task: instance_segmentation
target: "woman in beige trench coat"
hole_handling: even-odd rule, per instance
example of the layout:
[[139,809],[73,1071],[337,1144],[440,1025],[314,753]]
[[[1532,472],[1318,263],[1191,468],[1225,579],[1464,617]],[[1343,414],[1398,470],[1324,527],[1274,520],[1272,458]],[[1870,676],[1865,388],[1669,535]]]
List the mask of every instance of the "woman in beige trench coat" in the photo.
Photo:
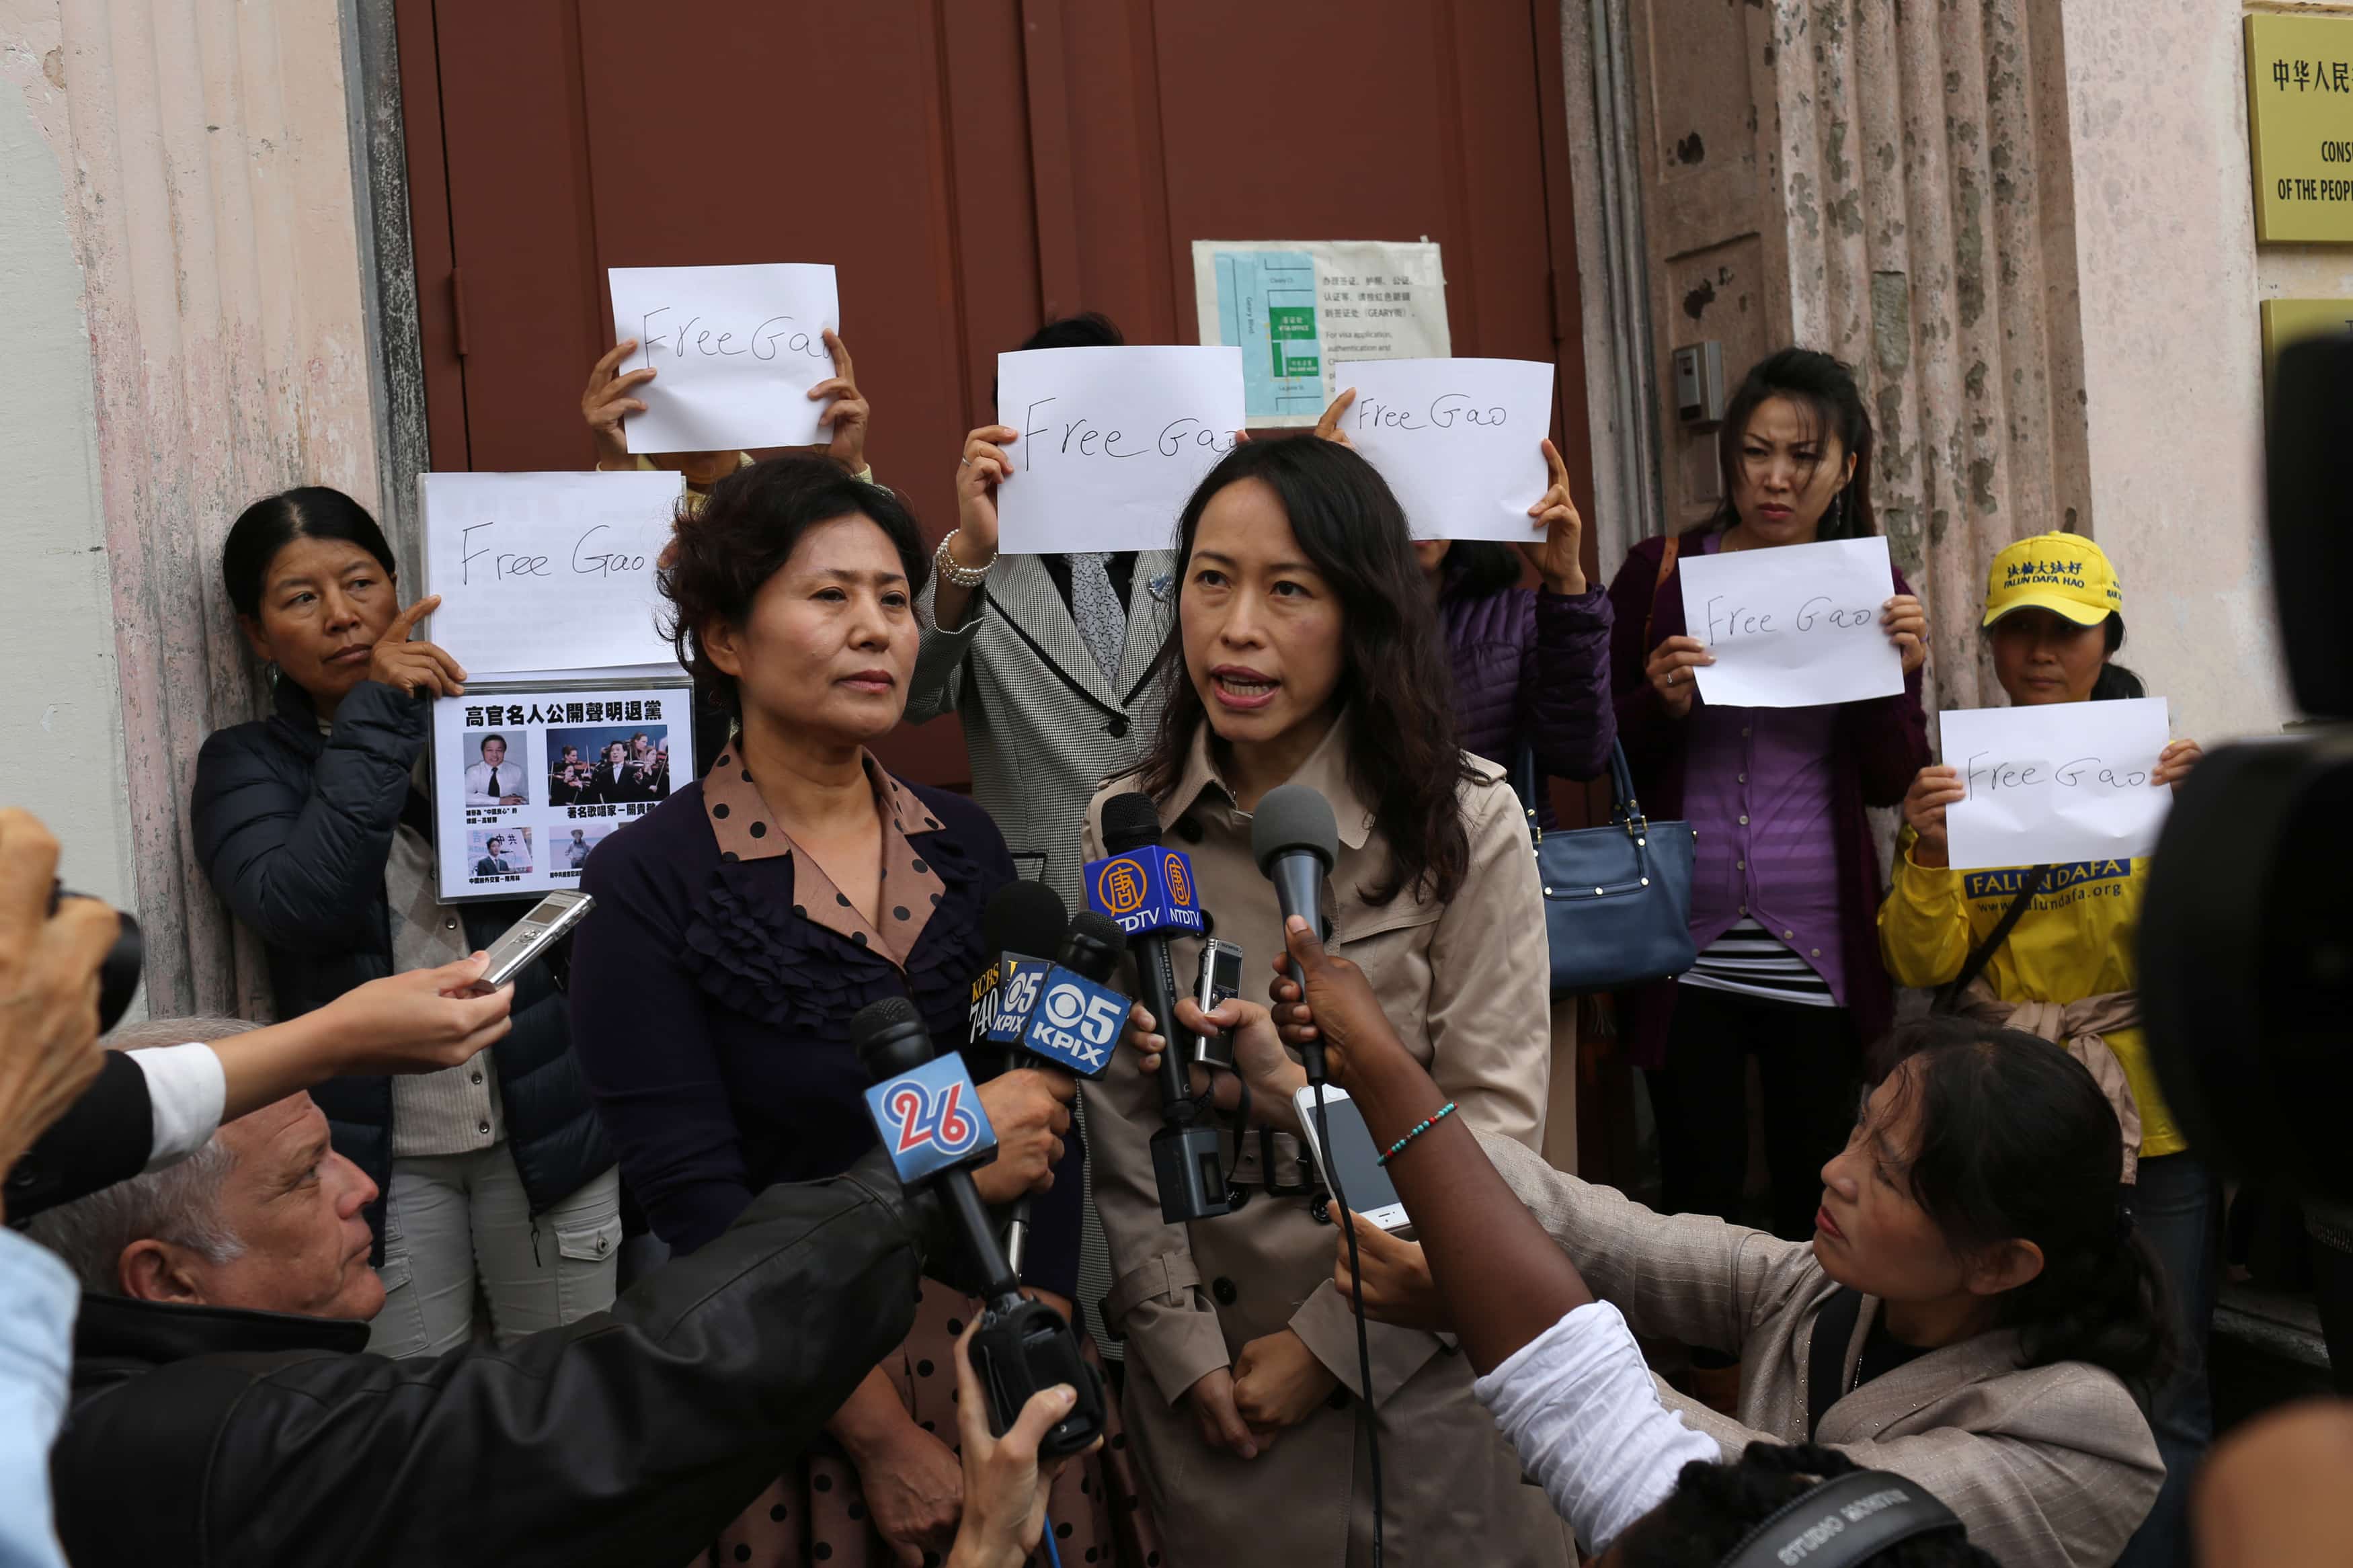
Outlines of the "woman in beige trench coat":
[[[1369,973],[1386,1011],[1470,1127],[1539,1147],[1548,1075],[1548,973],[1539,885],[1525,823],[1503,773],[1454,745],[1446,658],[1399,506],[1370,466],[1339,445],[1296,439],[1238,447],[1205,479],[1182,514],[1176,571],[1177,624],[1157,666],[1170,684],[1165,727],[1139,770],[1107,783],[1088,808],[1086,854],[1103,855],[1102,807],[1113,795],[1142,789],[1156,802],[1166,843],[1191,857],[1197,894],[1221,940],[1240,944],[1253,991],[1282,949],[1278,901],[1250,855],[1250,814],[1270,788],[1313,785],[1333,803],[1340,846],[1324,896],[1338,947]],[[1228,1147],[1230,1180],[1247,1200],[1231,1215],[1183,1226],[1162,1222],[1148,1142],[1161,1123],[1155,1086],[1137,1074],[1118,1072],[1085,1086],[1092,1181],[1113,1258],[1107,1317],[1128,1348],[1124,1414],[1174,1568],[1240,1563],[1355,1565],[1370,1562],[1373,1504],[1354,1318],[1331,1280],[1335,1228],[1303,1198],[1267,1191],[1306,1184],[1295,1143],[1276,1135],[1270,1173],[1256,1138]],[[1378,1432],[1389,1562],[1573,1565],[1565,1530],[1472,1398],[1469,1365],[1441,1336],[1372,1323],[1370,1405]],[[1198,943],[1184,939],[1172,953],[1181,978],[1193,973]]]

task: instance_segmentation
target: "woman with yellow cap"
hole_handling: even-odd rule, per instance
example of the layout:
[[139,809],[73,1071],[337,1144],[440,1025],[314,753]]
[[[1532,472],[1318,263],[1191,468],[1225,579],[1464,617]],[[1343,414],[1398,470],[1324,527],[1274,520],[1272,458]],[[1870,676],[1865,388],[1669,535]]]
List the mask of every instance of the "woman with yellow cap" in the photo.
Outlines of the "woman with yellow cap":
[[[2215,1308],[2221,1205],[2220,1183],[2190,1150],[2164,1104],[2138,1020],[2136,937],[2149,863],[2143,859],[1960,872],[1949,868],[1946,812],[1967,794],[1954,767],[1923,768],[1906,795],[1892,890],[1878,917],[1883,957],[1900,984],[1944,988],[1958,1010],[2044,1035],[2083,1058],[2116,1100],[2129,1141],[2137,1114],[2138,1162],[2130,1215],[2163,1261],[2181,1342],[2180,1369],[2158,1393],[2149,1415],[2168,1474],[2156,1505],[2118,1563],[2128,1565],[2188,1561],[2187,1485],[2212,1434],[2203,1349]],[[2105,555],[2090,539],[2054,531],[2010,544],[1991,563],[1985,618],[1997,679],[2013,706],[2143,697],[2141,679],[2112,659],[2125,638],[2119,583]],[[2201,755],[2198,742],[2183,739],[2164,749],[2152,783],[2177,785]]]

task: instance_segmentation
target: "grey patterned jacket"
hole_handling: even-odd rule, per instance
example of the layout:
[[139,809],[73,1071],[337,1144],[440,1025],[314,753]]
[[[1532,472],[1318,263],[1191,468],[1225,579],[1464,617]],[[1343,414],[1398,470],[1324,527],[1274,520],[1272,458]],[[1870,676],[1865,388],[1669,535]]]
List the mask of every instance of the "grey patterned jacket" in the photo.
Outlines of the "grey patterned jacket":
[[1146,671],[1166,634],[1175,601],[1172,552],[1140,552],[1135,562],[1128,605],[1128,632],[1116,683],[1105,681],[1039,555],[1003,555],[972,601],[962,626],[944,631],[934,619],[935,583],[926,585],[916,605],[923,637],[905,716],[913,724],[953,711],[963,721],[976,799],[995,818],[1023,876],[1039,876],[1074,910],[1082,907],[1080,838],[1089,800],[1104,780],[1129,770],[1150,742],[1164,704],[1158,686],[1147,689]]

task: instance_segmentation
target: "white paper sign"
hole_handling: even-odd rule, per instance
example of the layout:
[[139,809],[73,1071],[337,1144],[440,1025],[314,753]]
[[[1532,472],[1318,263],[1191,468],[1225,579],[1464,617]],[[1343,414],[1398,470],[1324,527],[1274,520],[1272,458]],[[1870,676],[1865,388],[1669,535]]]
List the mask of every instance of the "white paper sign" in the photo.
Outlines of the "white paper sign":
[[1540,449],[1551,422],[1554,365],[1545,362],[1467,358],[1370,361],[1340,365],[1335,379],[1343,391],[1353,386],[1358,395],[1340,423],[1358,451],[1379,471],[1399,499],[1416,539],[1489,540],[1525,544],[1537,539],[1528,510],[1547,489],[1550,477]]
[[645,815],[694,777],[693,702],[691,689],[678,684],[627,689],[576,684],[489,691],[470,683],[466,695],[435,701],[433,766],[438,892],[443,902],[512,897],[577,885],[588,855],[609,835]]
[[1204,475],[1232,445],[1244,422],[1240,351],[1224,347],[1077,347],[1004,353],[998,357],[998,415],[1019,436],[1008,453],[1014,474],[998,490],[1001,549],[1016,553],[1168,549],[1185,500]]
[[830,264],[767,264],[764,265],[608,268],[616,342],[635,338],[640,344],[620,369],[655,368],[659,374],[636,392],[648,409],[627,419],[624,431],[631,453],[711,451],[813,444],[821,438],[817,417],[830,402],[809,400],[808,390],[835,374],[822,331],[839,326],[835,269]]
[[1950,865],[1958,870],[2145,857],[2154,847],[2171,801],[2171,790],[2151,783],[2159,755],[2168,742],[2168,708],[2163,699],[2138,699],[1951,711],[1940,715],[1943,759],[1958,772],[1968,796],[1947,810]]
[[1710,704],[1753,707],[1792,707],[1838,703],[1897,694],[1905,689],[1900,653],[1880,626],[1883,606],[1894,589],[1886,541],[1876,536],[1708,554],[1684,550],[1678,563],[1688,633],[1711,649],[1717,662],[1697,668],[1697,691]]
[[670,472],[497,474],[426,473],[419,479],[427,592],[442,596],[427,634],[477,680],[543,671],[651,666],[675,668],[674,653],[657,623],[664,606],[655,582],[656,560],[670,538],[682,480]]

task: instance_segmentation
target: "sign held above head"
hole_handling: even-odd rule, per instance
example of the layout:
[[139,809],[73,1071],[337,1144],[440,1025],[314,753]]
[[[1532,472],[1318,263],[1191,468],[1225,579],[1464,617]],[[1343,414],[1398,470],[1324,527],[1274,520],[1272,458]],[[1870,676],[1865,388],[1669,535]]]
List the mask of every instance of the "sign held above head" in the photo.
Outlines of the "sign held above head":
[[1529,505],[1546,491],[1549,473],[1540,447],[1551,425],[1555,366],[1546,362],[1474,358],[1369,361],[1341,365],[1335,379],[1356,394],[1337,426],[1392,487],[1417,539],[1476,539],[1524,544],[1531,539]]
[[818,420],[828,403],[808,397],[809,391],[836,374],[825,333],[840,326],[835,269],[830,264],[782,264],[608,268],[616,342],[635,339],[638,345],[620,366],[623,372],[650,368],[657,374],[636,393],[647,410],[626,420],[625,431],[630,453],[710,451],[811,445],[826,438]]
[[1240,353],[1229,347],[1074,347],[1002,353],[998,358],[998,421],[1018,433],[1008,454],[1013,471],[998,491],[1000,547],[1012,553],[1167,549],[1185,501],[1206,473],[1232,446],[1244,420]]

